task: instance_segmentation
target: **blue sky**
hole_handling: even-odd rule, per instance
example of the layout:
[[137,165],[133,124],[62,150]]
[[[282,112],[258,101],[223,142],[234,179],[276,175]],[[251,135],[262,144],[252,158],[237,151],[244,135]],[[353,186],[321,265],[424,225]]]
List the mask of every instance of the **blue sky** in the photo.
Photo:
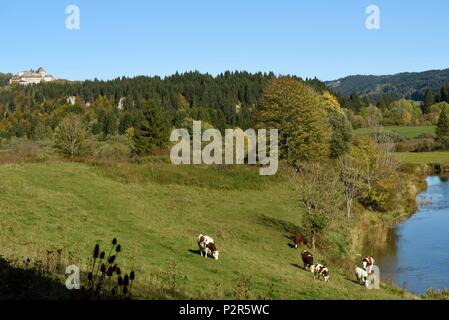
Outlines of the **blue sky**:
[[[412,1],[398,0],[280,0],[276,1],[252,0],[166,0],[162,1],[140,0],[70,0],[0,0],[0,72],[15,72],[43,66],[56,77],[77,80],[98,78],[109,79],[120,76],[153,75],[165,76],[173,73],[194,70],[216,74],[226,70],[271,71],[280,74],[295,74],[302,77],[317,77],[323,80],[330,80],[352,74],[387,74],[408,71],[449,68],[448,18],[449,0]],[[381,16],[381,29],[372,31],[365,29],[365,8],[372,4],[379,5]],[[81,29],[73,31],[65,29],[66,7],[71,4],[79,5],[81,13]]]

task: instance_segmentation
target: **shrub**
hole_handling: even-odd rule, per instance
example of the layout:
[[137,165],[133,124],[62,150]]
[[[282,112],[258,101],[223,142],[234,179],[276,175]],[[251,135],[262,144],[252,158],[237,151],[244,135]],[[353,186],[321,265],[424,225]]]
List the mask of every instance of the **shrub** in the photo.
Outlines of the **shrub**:
[[63,119],[59,125],[56,129],[55,136],[55,148],[61,153],[71,158],[75,156],[81,156],[86,155],[92,152],[93,145],[85,125],[83,123],[80,116],[72,114]]
[[130,141],[123,137],[115,137],[104,143],[101,143],[98,149],[95,154],[95,158],[100,159],[108,160],[121,161],[128,160],[132,152],[132,148],[129,142]]
[[445,151],[449,150],[449,137],[447,136],[443,136],[438,139],[438,143],[436,145],[436,149],[440,150]]
[[397,143],[404,142],[407,140],[404,136],[397,132],[391,131],[376,130],[375,132],[371,133],[371,137],[377,142],[381,143],[390,142]]
[[436,146],[436,144],[432,141],[434,140],[423,140],[423,141],[417,144],[415,148],[414,152],[430,152],[435,150]]
[[418,142],[416,141],[406,141],[408,142],[396,143],[395,146],[395,152],[411,152],[415,151],[416,147],[418,144]]
[[369,208],[373,210],[383,212],[387,211],[387,207],[388,201],[390,197],[390,194],[388,190],[372,190],[372,191],[365,193],[363,197],[361,198],[360,203],[361,203],[367,208]]
[[416,135],[416,139],[433,139],[434,137],[434,135],[429,133],[423,133],[419,134],[417,137]]
[[32,161],[37,159],[41,150],[40,146],[36,143],[31,141],[24,141],[15,145],[13,149],[13,153],[17,156],[17,160],[20,162],[28,161]]

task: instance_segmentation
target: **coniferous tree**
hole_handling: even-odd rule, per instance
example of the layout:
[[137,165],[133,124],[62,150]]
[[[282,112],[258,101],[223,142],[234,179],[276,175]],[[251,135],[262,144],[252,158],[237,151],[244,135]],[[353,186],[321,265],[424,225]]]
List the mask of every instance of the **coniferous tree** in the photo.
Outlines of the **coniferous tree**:
[[445,85],[441,88],[440,97],[441,102],[448,102],[449,104],[449,85]]
[[118,133],[121,134],[125,134],[126,130],[133,126],[132,117],[130,113],[128,112],[125,113],[125,114],[120,117],[118,128]]
[[449,119],[448,117],[446,108],[443,108],[440,114],[439,119],[437,125],[437,130],[436,128],[438,142],[439,141],[441,142],[446,141],[446,143],[448,138],[449,140]]
[[360,110],[362,106],[362,104],[358,95],[355,91],[353,91],[350,97],[351,103],[351,108],[354,112],[358,113]]
[[433,93],[431,89],[427,89],[425,93],[424,101],[422,105],[422,111],[425,115],[426,114],[430,112],[430,108],[435,102],[434,94]]
[[134,138],[134,150],[136,154],[141,155],[149,154],[157,148],[162,147],[168,143],[169,139],[169,126],[165,115],[160,108],[151,103],[147,103],[144,108],[142,119],[138,127],[135,131]]

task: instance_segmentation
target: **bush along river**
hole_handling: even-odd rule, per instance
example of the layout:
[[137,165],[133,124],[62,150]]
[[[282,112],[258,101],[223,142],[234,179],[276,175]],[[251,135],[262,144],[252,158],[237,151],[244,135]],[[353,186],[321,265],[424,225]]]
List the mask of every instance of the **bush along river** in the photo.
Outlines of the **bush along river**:
[[[449,288],[449,183],[448,179],[436,176],[428,176],[427,181],[428,186],[427,190],[418,195],[419,210],[413,216],[406,221],[385,232],[380,232],[376,235],[383,234],[382,239],[370,239],[371,252],[374,256],[381,272],[381,281],[392,283],[417,295],[422,295],[430,288],[440,290]],[[378,245],[373,245],[377,241]]]

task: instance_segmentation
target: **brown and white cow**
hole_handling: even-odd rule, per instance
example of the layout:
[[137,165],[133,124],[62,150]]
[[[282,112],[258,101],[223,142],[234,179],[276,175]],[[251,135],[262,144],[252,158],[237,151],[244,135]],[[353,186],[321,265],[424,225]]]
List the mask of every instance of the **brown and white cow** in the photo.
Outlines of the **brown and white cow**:
[[365,270],[359,267],[356,267],[355,272],[356,277],[359,284],[366,284],[366,283],[368,276],[368,272]]
[[304,264],[304,269],[309,270],[310,268],[313,264],[313,255],[309,252],[307,250],[303,250],[301,253],[301,257]]
[[371,274],[372,268],[374,266],[375,262],[374,258],[371,256],[366,256],[362,261],[363,269],[369,274]]
[[321,264],[315,264],[317,265],[312,265],[310,269],[311,271],[314,275],[314,279],[318,279],[323,278],[324,282],[328,282],[330,277],[328,268]]
[[201,256],[204,254],[204,257],[207,258],[208,254],[211,254],[214,259],[218,260],[219,256],[219,252],[217,249],[213,238],[210,237],[202,234],[201,233],[198,237],[198,244]]
[[297,232],[294,237],[294,246],[296,250],[303,242],[303,239],[300,233],[298,232]]

